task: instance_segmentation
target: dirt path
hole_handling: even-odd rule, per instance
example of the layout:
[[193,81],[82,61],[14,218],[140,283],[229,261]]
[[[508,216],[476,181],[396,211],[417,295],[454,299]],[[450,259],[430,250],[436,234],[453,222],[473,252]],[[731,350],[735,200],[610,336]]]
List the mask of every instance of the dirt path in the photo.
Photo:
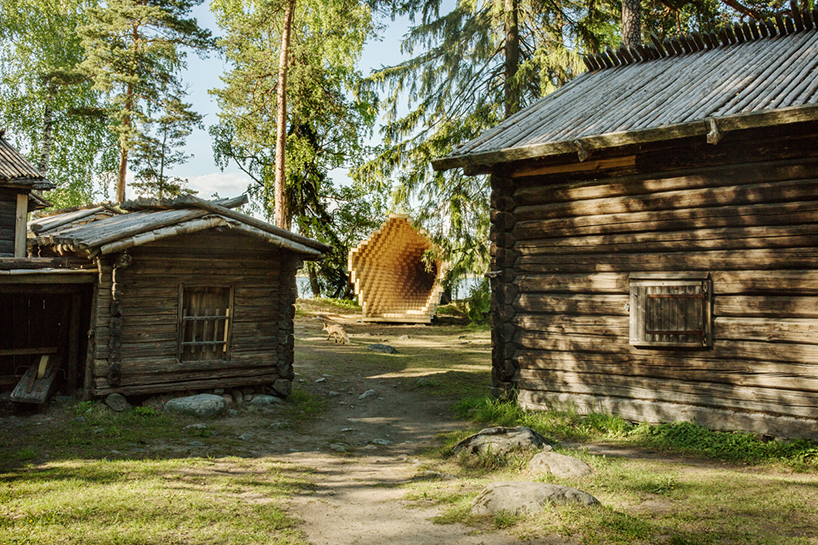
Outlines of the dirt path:
[[[407,376],[393,369],[355,365],[361,349],[371,343],[389,342],[403,352],[424,343],[423,328],[395,328],[355,324],[354,320],[334,316],[335,323],[344,323],[352,337],[353,347],[334,346],[321,336],[321,322],[302,320],[297,323],[299,387],[327,398],[328,408],[319,420],[302,425],[310,439],[297,447],[300,451],[285,455],[288,461],[315,469],[315,488],[292,499],[290,512],[303,521],[302,528],[310,542],[316,545],[378,544],[403,545],[426,545],[445,543],[472,545],[508,545],[521,543],[518,539],[501,531],[485,533],[458,524],[436,525],[432,520],[439,510],[411,507],[402,499],[407,492],[400,485],[425,477],[418,455],[423,449],[438,444],[437,434],[469,427],[466,423],[454,421],[450,410],[451,398],[431,395],[428,389],[418,386],[425,377]],[[360,398],[366,391],[375,391],[368,397]],[[405,334],[411,338],[399,341]]]

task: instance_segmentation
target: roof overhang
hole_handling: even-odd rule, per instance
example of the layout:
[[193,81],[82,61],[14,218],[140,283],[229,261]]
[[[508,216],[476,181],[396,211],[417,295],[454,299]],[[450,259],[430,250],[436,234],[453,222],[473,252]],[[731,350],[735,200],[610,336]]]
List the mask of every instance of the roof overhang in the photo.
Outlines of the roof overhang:
[[583,162],[592,151],[615,148],[630,145],[657,142],[691,137],[706,136],[709,142],[716,144],[724,133],[741,130],[785,125],[818,120],[818,104],[809,104],[778,109],[719,117],[711,117],[701,120],[640,130],[620,132],[589,136],[573,140],[542,143],[507,148],[489,152],[448,156],[431,161],[433,168],[438,171],[461,167],[467,175],[488,174],[498,165],[516,161],[577,153]]

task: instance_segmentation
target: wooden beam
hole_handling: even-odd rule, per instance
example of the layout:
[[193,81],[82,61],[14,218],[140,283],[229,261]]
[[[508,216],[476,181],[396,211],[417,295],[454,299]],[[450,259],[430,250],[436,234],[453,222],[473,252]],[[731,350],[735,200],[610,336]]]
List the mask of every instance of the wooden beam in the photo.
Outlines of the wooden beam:
[[628,156],[626,157],[600,160],[574,164],[528,168],[522,168],[512,172],[511,175],[514,178],[578,172],[588,172],[600,170],[616,168],[633,167],[636,163],[636,156]]
[[27,217],[28,219],[28,195],[23,193],[18,193],[17,198],[15,222],[15,230],[14,257],[19,258],[26,258]]
[[36,355],[55,354],[59,351],[57,347],[39,347],[37,348],[28,348],[6,349],[0,349],[0,356],[9,356],[32,355]]

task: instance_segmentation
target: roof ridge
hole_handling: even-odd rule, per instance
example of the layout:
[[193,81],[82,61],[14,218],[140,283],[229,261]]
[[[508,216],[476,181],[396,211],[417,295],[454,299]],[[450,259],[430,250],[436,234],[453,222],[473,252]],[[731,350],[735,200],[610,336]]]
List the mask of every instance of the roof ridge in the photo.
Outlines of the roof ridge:
[[710,32],[684,34],[661,41],[655,34],[651,32],[651,44],[627,47],[623,44],[615,51],[609,45],[605,51],[595,54],[584,55],[583,60],[589,72],[689,53],[773,37],[787,35],[807,30],[818,28],[818,7],[810,11],[806,0],[803,9],[799,10],[796,0],[790,0],[791,12],[786,15],[777,12],[772,19],[726,25]]

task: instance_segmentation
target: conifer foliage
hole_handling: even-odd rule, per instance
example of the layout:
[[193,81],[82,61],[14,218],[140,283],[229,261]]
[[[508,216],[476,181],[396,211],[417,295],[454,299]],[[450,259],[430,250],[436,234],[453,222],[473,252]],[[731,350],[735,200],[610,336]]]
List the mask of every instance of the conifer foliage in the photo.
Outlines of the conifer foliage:
[[196,124],[200,119],[184,101],[185,89],[180,77],[180,71],[185,65],[186,48],[203,53],[214,45],[209,31],[199,27],[196,20],[189,17],[192,7],[199,4],[202,0],[110,0],[104,4],[90,8],[87,13],[87,24],[78,28],[87,55],[81,67],[93,77],[95,88],[110,94],[109,115],[114,125],[119,144],[119,164],[116,195],[117,202],[125,200],[125,183],[129,151],[146,138],[147,127],[161,115],[174,115],[177,124],[189,126]]

